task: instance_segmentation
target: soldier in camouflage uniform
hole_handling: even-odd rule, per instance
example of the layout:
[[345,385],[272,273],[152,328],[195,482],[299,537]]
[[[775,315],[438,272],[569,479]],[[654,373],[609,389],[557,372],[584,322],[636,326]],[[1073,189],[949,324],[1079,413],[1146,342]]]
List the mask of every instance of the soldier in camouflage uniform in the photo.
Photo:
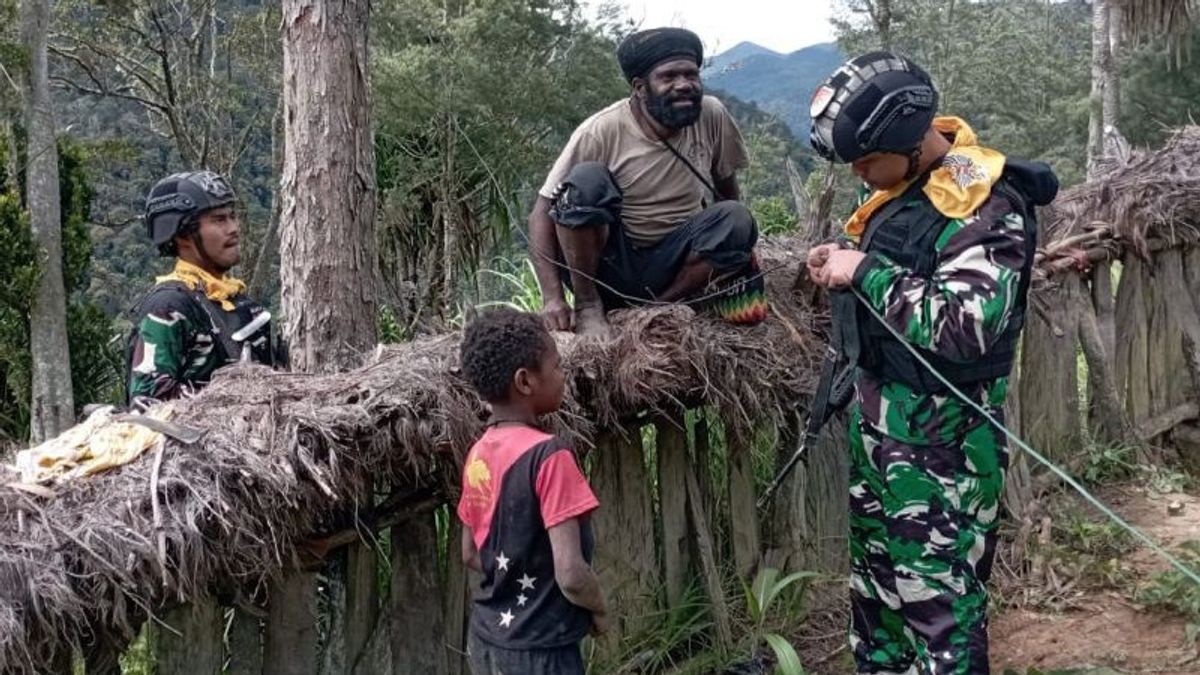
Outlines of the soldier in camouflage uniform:
[[934,378],[866,308],[852,290],[955,386],[1001,421],[1008,378],[1024,318],[1026,294],[1037,236],[1033,206],[1050,202],[1057,189],[1057,180],[1046,165],[1017,161],[979,145],[972,129],[958,118],[935,118],[938,94],[927,74],[906,58],[882,51],[851,59],[817,90],[812,103],[812,145],[828,160],[847,163],[874,191],[847,222],[844,238],[809,252],[808,269],[813,281],[830,289],[841,348],[858,366],[856,395],[851,415],[850,464],[851,644],[859,673],[979,674],[988,672],[987,590],[1008,455],[1004,435]]
[[[132,311],[133,326],[127,350],[128,364],[127,396],[132,407],[143,409],[153,402],[189,396],[208,383],[217,368],[240,359],[244,353],[255,362],[273,365],[269,314],[245,294],[245,283],[228,275],[228,271],[240,261],[240,225],[236,209],[236,195],[223,178],[209,170],[174,174],[158,182],[148,195],[145,220],[148,235],[161,254],[177,258],[172,273],[157,278],[155,286]],[[258,327],[240,341],[234,339],[238,331],[254,322]]]

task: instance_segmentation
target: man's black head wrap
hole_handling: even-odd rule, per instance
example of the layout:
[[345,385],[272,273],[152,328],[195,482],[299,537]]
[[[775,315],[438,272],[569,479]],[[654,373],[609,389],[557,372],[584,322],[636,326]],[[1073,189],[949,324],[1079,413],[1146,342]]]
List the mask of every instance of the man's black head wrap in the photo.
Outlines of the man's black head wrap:
[[703,63],[703,46],[698,36],[691,31],[680,28],[656,28],[633,33],[621,42],[617,50],[617,58],[625,77],[629,82],[638,77],[644,77],[656,66],[665,61],[684,58],[692,60],[700,67]]

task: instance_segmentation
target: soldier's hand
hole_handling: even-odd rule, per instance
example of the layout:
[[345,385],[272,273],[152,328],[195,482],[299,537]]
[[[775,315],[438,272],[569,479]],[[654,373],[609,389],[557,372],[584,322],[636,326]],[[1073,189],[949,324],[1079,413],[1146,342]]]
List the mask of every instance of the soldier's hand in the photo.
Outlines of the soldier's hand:
[[866,256],[859,251],[834,248],[824,255],[824,260],[822,264],[814,268],[810,260],[809,269],[810,275],[814,282],[824,287],[833,289],[849,287],[853,279],[856,270]]
[[837,250],[837,246],[833,244],[823,244],[812,248],[808,253],[807,258],[807,266],[810,277],[813,277],[816,269],[824,266],[828,259],[831,252]]
[[548,330],[555,331],[569,331],[573,330],[574,317],[572,308],[562,299],[552,300],[547,301],[544,305],[541,314],[543,320]]

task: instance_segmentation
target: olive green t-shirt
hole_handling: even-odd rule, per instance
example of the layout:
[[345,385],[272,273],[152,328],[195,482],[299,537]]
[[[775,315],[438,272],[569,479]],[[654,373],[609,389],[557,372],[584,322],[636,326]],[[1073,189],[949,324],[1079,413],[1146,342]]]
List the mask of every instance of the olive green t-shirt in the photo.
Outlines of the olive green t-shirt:
[[[599,161],[609,168],[623,193],[622,222],[626,232],[636,246],[652,245],[703,209],[702,200],[712,201],[713,197],[692,171],[665,146],[663,141],[649,136],[636,122],[629,99],[622,99],[584,121],[575,131],[557,159],[539,193],[547,199],[553,199],[555,190],[573,166],[583,161]],[[672,146],[712,183],[726,179],[749,163],[743,138],[730,114],[716,97],[704,96],[699,120],[668,139]]]

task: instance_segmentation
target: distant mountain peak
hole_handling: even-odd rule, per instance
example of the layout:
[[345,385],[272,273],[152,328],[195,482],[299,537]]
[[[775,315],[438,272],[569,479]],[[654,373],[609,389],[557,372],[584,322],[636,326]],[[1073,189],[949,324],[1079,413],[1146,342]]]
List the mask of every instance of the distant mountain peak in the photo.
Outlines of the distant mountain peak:
[[781,54],[751,42],[742,42],[712,58],[702,73],[707,86],[725,91],[743,100],[755,103],[759,108],[784,120],[798,137],[807,137],[809,121],[807,104],[817,86],[835,69],[842,64],[844,57],[835,43],[816,44],[787,54]]

